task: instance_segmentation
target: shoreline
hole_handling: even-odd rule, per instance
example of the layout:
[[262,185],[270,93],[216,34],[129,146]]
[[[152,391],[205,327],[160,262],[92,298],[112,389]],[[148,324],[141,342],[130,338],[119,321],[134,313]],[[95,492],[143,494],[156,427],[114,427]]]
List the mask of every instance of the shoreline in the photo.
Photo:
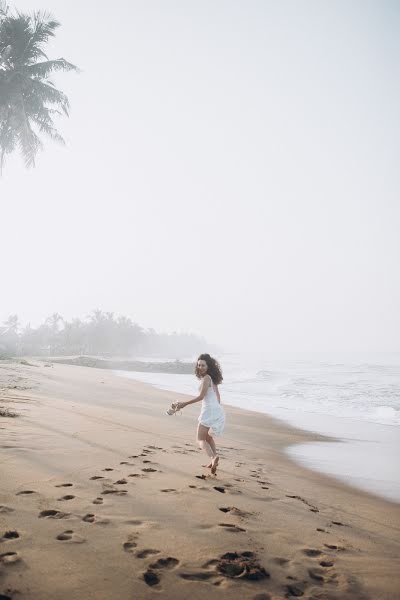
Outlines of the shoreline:
[[[6,376],[8,390],[0,396],[0,403],[18,409],[19,418],[0,420],[4,442],[2,446],[0,509],[0,537],[7,531],[18,531],[19,538],[2,540],[0,553],[16,552],[15,563],[0,563],[0,594],[16,588],[20,600],[63,600],[80,595],[92,600],[114,597],[131,600],[134,587],[140,597],[151,598],[158,589],[166,599],[193,597],[253,599],[258,593],[275,600],[291,597],[363,600],[371,597],[394,600],[400,579],[395,573],[400,544],[394,528],[400,517],[399,506],[296,464],[283,450],[293,444],[327,439],[324,435],[310,434],[266,415],[224,405],[228,423],[224,434],[215,440],[222,453],[217,476],[213,479],[201,466],[205,458],[195,445],[197,410],[169,418],[163,411],[182,394],[162,390],[98,369],[60,365],[51,368],[0,364],[0,378]],[[246,564],[241,578],[228,576],[223,568],[236,569],[239,559]],[[48,509],[66,512],[64,518],[38,517]],[[254,558],[234,558],[233,553],[253,552]],[[152,586],[145,579],[154,575],[160,580]],[[151,550],[158,553],[141,556]]]
[[[366,420],[361,423],[354,418],[335,416],[310,412],[295,412],[283,409],[279,411],[266,407],[264,412],[255,408],[244,408],[236,404],[230,404],[225,394],[223,398],[224,405],[270,417],[295,429],[322,436],[315,440],[309,440],[304,443],[290,445],[285,451],[288,457],[298,465],[326,475],[353,487],[400,505],[400,484],[397,467],[398,445],[398,426],[388,424],[372,423]],[[117,370],[113,372],[118,376],[151,385],[155,389],[184,394],[193,386],[181,381],[182,375],[175,377],[165,373],[147,374]],[[334,448],[326,442],[336,442]],[[379,443],[379,454],[375,452]],[[365,460],[365,455],[369,457],[368,463]]]

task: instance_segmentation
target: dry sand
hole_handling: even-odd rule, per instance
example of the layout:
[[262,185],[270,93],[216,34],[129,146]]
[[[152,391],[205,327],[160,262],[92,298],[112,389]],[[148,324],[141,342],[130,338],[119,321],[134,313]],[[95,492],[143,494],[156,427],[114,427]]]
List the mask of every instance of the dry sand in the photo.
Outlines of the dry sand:
[[326,438],[295,429],[268,416],[225,406],[227,417],[226,432],[217,442],[222,454],[216,477],[200,466],[207,460],[194,441],[199,404],[187,408],[182,416],[167,417],[164,413],[172,401],[183,396],[117,376],[103,370],[61,365],[46,368],[43,362],[30,361],[37,366],[0,363],[0,404],[19,412],[18,418],[0,418],[1,460],[0,469],[0,599],[25,600],[126,600],[154,598],[177,599],[278,599],[297,597],[312,599],[392,600],[400,597],[399,540],[399,506],[296,465],[282,452],[289,444]]

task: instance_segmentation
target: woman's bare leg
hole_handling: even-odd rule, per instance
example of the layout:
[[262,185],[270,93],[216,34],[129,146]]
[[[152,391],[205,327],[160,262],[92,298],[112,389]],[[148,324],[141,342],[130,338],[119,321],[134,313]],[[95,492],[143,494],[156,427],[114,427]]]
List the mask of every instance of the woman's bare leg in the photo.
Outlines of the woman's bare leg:
[[199,423],[197,433],[197,440],[200,446],[212,460],[215,458],[216,454],[208,441],[208,428]]
[[[214,439],[211,435],[207,434],[207,441],[211,447],[211,448],[214,452],[215,455],[217,455],[217,451]],[[212,461],[207,464],[201,466],[208,468],[212,468]]]
[[214,439],[212,436],[208,435],[207,440],[211,447],[214,452],[215,456],[217,453],[217,451]]

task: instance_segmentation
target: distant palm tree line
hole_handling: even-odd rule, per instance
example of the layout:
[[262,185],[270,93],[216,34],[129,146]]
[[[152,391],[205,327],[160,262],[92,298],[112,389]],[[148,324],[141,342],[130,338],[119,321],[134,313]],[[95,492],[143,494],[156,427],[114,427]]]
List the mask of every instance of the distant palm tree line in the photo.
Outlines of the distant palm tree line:
[[56,313],[47,318],[43,324],[35,328],[28,325],[22,329],[17,315],[11,315],[0,328],[0,353],[15,356],[55,356],[86,355],[127,357],[145,355],[153,355],[170,357],[189,356],[201,350],[209,348],[204,338],[190,333],[158,333],[153,329],[144,329],[126,316],[116,316],[111,312],[105,312],[95,309],[85,320],[75,318],[70,321],[65,321],[60,314]]
[[68,116],[69,104],[67,96],[61,91],[57,89],[50,78],[52,74],[58,71],[76,71],[77,67],[63,59],[49,60],[45,52],[46,46],[60,24],[45,12],[35,12],[31,15],[19,12],[11,13],[4,0],[0,0],[0,173],[3,168],[6,155],[18,149],[22,154],[26,167],[34,166],[37,153],[42,147],[41,135],[46,135],[56,142],[64,143],[64,140],[54,126],[54,117],[63,114]]

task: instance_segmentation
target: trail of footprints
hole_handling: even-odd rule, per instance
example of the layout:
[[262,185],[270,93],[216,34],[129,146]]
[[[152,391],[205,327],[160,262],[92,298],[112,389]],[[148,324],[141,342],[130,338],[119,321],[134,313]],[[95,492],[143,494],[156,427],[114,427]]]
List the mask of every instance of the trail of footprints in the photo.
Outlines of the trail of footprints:
[[[254,552],[247,550],[242,552],[228,552],[216,558],[212,558],[199,567],[191,569],[179,569],[178,576],[187,581],[201,581],[219,585],[225,578],[255,581],[270,578],[270,574],[260,563]],[[325,543],[323,550],[311,548],[302,549],[302,554],[317,563],[306,567],[307,571],[301,580],[291,575],[285,575],[288,582],[284,587],[285,597],[301,597],[314,585],[337,584],[338,573],[334,569],[334,561],[329,553],[346,550],[341,546]],[[161,554],[160,550],[151,548],[139,549],[138,544],[139,533],[131,533],[122,546],[124,552],[131,554],[138,560],[152,560],[141,574],[146,585],[160,587],[164,570],[173,571],[182,565],[180,560],[170,556],[153,559],[157,554]],[[140,473],[131,473],[117,480],[112,484],[107,481],[107,476],[93,475],[88,479],[101,482],[103,489],[91,503],[101,505],[105,502],[103,496],[110,494],[118,496],[126,495],[127,491],[119,487],[128,485],[127,477],[136,478],[145,477],[147,473],[154,473],[159,470],[152,467],[142,467]],[[68,528],[57,535],[56,540],[62,543],[84,543],[86,538]],[[234,506],[222,506],[219,510],[242,521],[252,516],[251,512],[245,511]],[[56,509],[45,509],[38,514],[38,518],[63,519],[71,518],[71,513]],[[21,562],[21,557],[17,552],[8,551],[0,553],[0,566],[8,566]],[[130,460],[145,457],[144,464],[155,464],[147,458],[157,450],[166,451],[162,447],[148,446],[140,454],[128,456]],[[262,468],[250,471],[250,477],[256,481],[260,488],[268,490],[271,483],[262,478]],[[227,492],[238,494],[242,492],[230,484],[199,488],[213,491],[223,494]],[[220,522],[217,527],[229,533],[245,533],[246,529],[234,523]],[[82,522],[89,524],[107,524],[110,520],[97,517],[93,512],[80,517]],[[8,530],[0,538],[0,544],[21,538],[16,530]],[[291,560],[281,557],[274,557],[270,562],[284,569],[290,568]],[[300,496],[286,494],[287,498],[295,499],[302,502],[313,512],[319,513],[318,508]],[[60,503],[75,500],[74,494],[66,494],[57,499]],[[186,449],[181,446],[173,446],[178,453],[197,452],[193,448]],[[33,490],[18,491],[17,496],[29,496],[37,493]],[[203,481],[212,481],[212,476],[203,474],[194,476]],[[0,505],[0,513],[11,513],[15,509]],[[262,600],[270,598],[269,594],[257,594],[253,600]],[[74,487],[72,482],[58,484],[54,487],[63,488]],[[346,526],[339,521],[332,521],[325,527]],[[173,493],[178,491],[174,488],[166,488],[159,490],[164,493]],[[105,467],[102,472],[110,473],[115,470],[111,467]],[[119,465],[137,466],[127,461],[121,461]],[[329,533],[325,528],[315,528],[320,532]],[[237,462],[235,467],[242,467],[245,463]],[[141,521],[131,521],[132,524],[140,525]],[[240,478],[233,478],[238,482],[246,481]],[[192,489],[196,489],[197,485],[188,485]],[[0,594],[0,600],[6,596]]]

